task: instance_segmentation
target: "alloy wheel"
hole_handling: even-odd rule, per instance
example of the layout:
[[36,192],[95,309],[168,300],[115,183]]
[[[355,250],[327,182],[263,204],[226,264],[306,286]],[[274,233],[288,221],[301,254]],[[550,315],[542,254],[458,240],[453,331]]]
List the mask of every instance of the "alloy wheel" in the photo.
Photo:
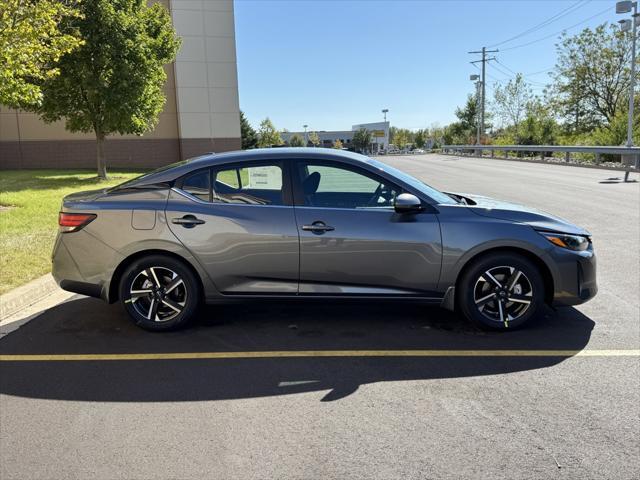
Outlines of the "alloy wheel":
[[489,269],[480,275],[475,284],[473,293],[475,305],[478,310],[483,316],[492,321],[502,323],[507,328],[510,322],[519,318],[528,310],[533,300],[533,289],[530,279],[520,270],[511,266],[497,266]]
[[165,322],[174,318],[182,312],[187,302],[187,290],[183,279],[174,271],[165,267],[153,266],[140,271],[135,277],[129,288],[130,302],[138,314],[149,320],[156,322]]

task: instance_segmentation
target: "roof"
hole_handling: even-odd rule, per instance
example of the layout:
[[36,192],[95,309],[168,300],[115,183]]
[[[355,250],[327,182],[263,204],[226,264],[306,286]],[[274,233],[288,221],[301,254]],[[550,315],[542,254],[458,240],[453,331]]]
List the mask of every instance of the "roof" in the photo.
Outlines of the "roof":
[[363,155],[348,151],[326,148],[292,147],[284,148],[267,148],[226,152],[217,154],[211,153],[203,155],[170,165],[144,175],[126,183],[126,187],[136,187],[172,181],[181,176],[195,169],[207,167],[237,161],[249,161],[273,158],[278,159],[292,158],[305,159],[334,159],[353,164],[366,164],[371,160]]

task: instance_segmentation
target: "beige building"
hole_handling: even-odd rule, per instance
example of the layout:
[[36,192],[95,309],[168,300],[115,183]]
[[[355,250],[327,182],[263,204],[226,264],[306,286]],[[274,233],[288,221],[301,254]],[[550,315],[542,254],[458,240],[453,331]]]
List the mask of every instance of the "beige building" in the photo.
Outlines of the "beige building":
[[[175,27],[182,40],[182,45],[175,62],[167,67],[166,104],[155,129],[143,136],[109,136],[106,145],[108,167],[146,167],[159,166],[206,152],[235,150],[241,147],[234,21],[233,0],[159,0],[169,9]],[[27,168],[94,167],[96,155],[95,141],[92,134],[71,133],[65,130],[63,121],[47,125],[34,114],[13,110],[0,106],[0,168]]]

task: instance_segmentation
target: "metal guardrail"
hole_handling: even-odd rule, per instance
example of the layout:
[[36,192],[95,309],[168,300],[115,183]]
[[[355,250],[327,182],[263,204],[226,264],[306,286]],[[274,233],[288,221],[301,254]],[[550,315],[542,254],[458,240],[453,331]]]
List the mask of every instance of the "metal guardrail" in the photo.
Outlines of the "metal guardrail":
[[535,152],[539,153],[542,160],[546,158],[548,153],[561,152],[565,153],[565,162],[571,162],[571,153],[586,153],[594,155],[596,164],[601,163],[601,154],[621,155],[622,165],[630,168],[640,169],[640,147],[608,146],[567,146],[545,145],[444,145],[441,149],[443,153],[456,153],[461,154],[472,153],[482,157],[485,151],[490,151],[490,158],[496,158],[495,152],[504,152],[506,158],[509,152]]

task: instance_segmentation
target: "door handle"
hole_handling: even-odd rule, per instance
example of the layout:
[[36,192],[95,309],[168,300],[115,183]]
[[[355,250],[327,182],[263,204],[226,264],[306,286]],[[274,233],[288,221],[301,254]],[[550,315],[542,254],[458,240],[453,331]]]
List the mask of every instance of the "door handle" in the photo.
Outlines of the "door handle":
[[192,228],[196,226],[196,225],[200,225],[205,223],[205,221],[198,218],[192,215],[186,215],[180,218],[174,218],[170,221],[174,224],[181,225],[186,228]]
[[335,230],[335,228],[331,226],[326,225],[323,221],[316,221],[309,225],[303,225],[302,230],[320,234],[329,231]]

